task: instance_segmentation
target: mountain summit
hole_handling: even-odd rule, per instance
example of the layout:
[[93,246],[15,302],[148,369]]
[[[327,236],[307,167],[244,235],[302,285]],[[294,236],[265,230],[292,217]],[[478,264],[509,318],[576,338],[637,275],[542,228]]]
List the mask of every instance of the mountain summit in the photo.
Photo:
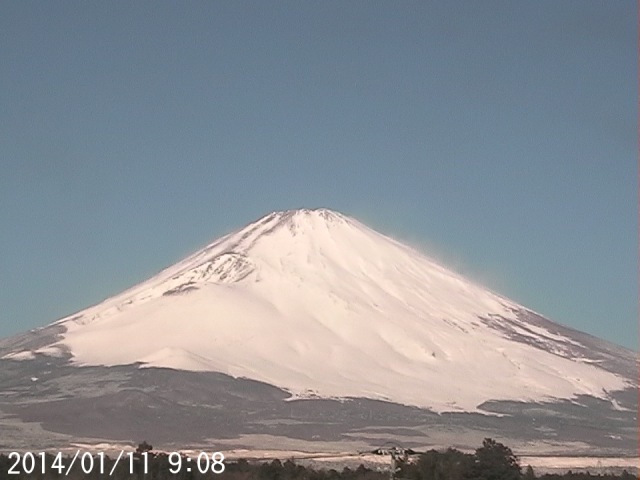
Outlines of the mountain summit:
[[0,355],[5,359],[28,360],[40,354],[66,357],[75,366],[137,365],[141,368],[167,368],[181,371],[218,372],[234,377],[260,381],[290,392],[291,398],[366,398],[419,407],[438,412],[457,411],[478,412],[487,401],[542,402],[588,396],[617,405],[610,393],[634,386],[635,366],[631,352],[555,323],[452,272],[421,253],[371,229],[351,217],[327,209],[276,211],[214,242],[144,282],[97,305],[55,322],[60,333],[48,342],[40,342],[29,348],[25,342],[10,343]]

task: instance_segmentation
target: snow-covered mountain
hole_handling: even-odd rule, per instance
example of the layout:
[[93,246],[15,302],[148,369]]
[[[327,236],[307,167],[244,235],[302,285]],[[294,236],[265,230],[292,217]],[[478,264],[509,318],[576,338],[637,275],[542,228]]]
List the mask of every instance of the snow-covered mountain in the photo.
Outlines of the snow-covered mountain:
[[109,366],[138,364],[140,368],[159,367],[196,372],[214,372],[260,381],[290,392],[292,398],[366,398],[419,407],[438,412],[478,412],[490,401],[546,402],[590,396],[618,407],[612,393],[637,386],[634,357],[629,351],[557,324],[443,267],[423,254],[373,230],[350,217],[326,209],[274,212],[216,241],[146,281],[99,304],[54,323],[57,334],[39,342],[7,341],[0,350],[3,360],[28,360],[40,355],[67,357],[76,366]]

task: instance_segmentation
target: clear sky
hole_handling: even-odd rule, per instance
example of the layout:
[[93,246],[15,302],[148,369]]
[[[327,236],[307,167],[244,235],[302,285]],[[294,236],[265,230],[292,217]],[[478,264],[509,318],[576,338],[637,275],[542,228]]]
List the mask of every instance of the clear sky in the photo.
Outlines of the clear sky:
[[633,1],[330,1],[241,1],[36,2],[4,0],[0,8],[0,337],[52,322],[137,283],[217,237],[276,209],[327,207],[354,216],[370,226],[424,250],[460,272],[555,320],[637,350],[638,346],[638,125],[637,4]]

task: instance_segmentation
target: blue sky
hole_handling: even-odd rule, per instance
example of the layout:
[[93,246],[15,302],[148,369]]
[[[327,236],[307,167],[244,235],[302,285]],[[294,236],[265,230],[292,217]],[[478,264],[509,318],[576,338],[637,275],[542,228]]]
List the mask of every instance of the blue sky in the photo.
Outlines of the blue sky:
[[294,1],[126,2],[2,2],[0,18],[0,275],[0,337],[52,322],[131,286],[212,240],[271,211],[301,207],[329,207],[357,217],[374,228],[420,248],[464,274],[561,323],[637,350],[638,346],[637,3],[630,1],[399,1]]

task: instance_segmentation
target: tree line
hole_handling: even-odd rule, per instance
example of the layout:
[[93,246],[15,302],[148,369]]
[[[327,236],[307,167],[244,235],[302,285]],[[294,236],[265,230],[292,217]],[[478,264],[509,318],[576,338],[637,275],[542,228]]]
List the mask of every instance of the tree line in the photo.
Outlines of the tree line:
[[[62,460],[63,467],[53,468],[55,460],[54,455],[47,455],[45,469],[39,464],[29,473],[24,472],[20,464],[16,470],[16,459],[6,454],[0,454],[0,478],[20,480],[46,480],[53,479],[86,480],[100,479],[121,480],[283,480],[385,480],[390,478],[390,471],[375,470],[362,465],[354,469],[346,467],[340,470],[332,469],[317,469],[298,464],[291,460],[256,463],[245,460],[225,461],[223,473],[206,472],[201,474],[193,463],[184,462],[180,470],[176,471],[176,458],[163,453],[154,453],[148,443],[142,442],[135,453],[135,463],[119,465],[110,473],[116,459],[105,457],[103,473],[96,468],[90,474],[77,469],[67,470],[72,458],[67,457]],[[530,465],[523,469],[510,448],[487,437],[481,446],[472,453],[465,453],[452,448],[442,451],[431,450],[412,459],[400,458],[395,464],[393,478],[400,480],[597,480],[636,480],[636,476],[624,471],[621,475],[580,473],[548,474],[537,476]],[[143,470],[142,456],[147,455],[146,475]]]

